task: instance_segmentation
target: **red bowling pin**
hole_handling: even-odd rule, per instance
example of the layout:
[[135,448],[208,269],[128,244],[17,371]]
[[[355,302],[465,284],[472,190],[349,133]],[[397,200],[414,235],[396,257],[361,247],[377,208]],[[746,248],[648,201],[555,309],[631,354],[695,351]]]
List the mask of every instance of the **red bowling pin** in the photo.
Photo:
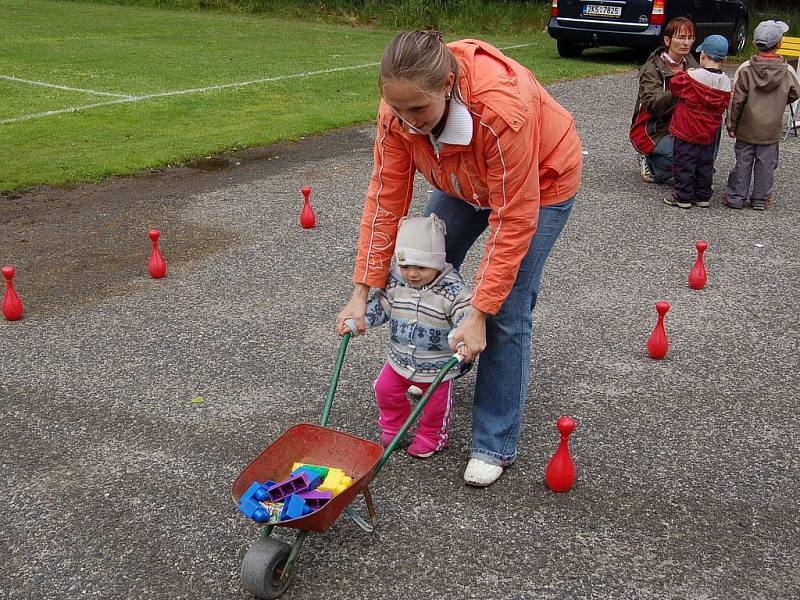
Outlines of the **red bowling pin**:
[[704,266],[703,255],[708,246],[707,242],[701,240],[696,243],[696,247],[698,254],[698,256],[694,266],[689,275],[689,284],[692,289],[697,290],[703,289],[707,281],[707,274]]
[[4,317],[9,321],[15,321],[21,319],[24,311],[23,306],[14,288],[12,279],[15,274],[15,267],[7,265],[2,267],[2,273],[6,280],[6,290],[3,299],[3,304],[2,309]]
[[160,236],[160,231],[157,229],[151,229],[148,234],[152,242],[152,249],[150,258],[148,264],[148,271],[151,277],[155,279],[163,278],[166,274],[167,270],[166,264],[160,252],[158,245],[158,240]]
[[574,484],[575,476],[574,464],[569,451],[568,444],[568,437],[574,430],[576,426],[575,420],[569,417],[563,416],[557,420],[557,427],[560,433],[560,442],[557,450],[550,461],[546,469],[545,476],[545,480],[548,487],[555,492],[568,492]]
[[301,191],[304,196],[304,202],[300,216],[300,223],[303,228],[306,229],[314,228],[316,224],[316,218],[310,203],[310,198],[311,188],[308,186],[302,186]]
[[669,345],[668,340],[664,326],[664,317],[670,308],[670,304],[665,301],[661,301],[655,304],[658,314],[658,321],[647,341],[646,345],[649,356],[654,359],[663,359],[667,354]]

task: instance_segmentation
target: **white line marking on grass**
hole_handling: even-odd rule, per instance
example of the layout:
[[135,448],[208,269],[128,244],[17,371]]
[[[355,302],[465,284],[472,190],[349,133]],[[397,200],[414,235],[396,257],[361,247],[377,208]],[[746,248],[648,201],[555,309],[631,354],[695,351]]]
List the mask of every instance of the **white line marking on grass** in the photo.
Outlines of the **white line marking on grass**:
[[532,46],[534,44],[528,43],[524,44],[521,44],[503,47],[498,49],[502,51]]
[[18,78],[14,76],[0,75],[0,79],[43,87],[53,88],[68,91],[73,91],[96,95],[105,96],[124,98],[134,98],[131,95],[118,93],[104,92],[96,90],[72,87],[68,86]]
[[344,67],[338,67],[330,69],[311,71],[258,79],[226,84],[219,84],[208,86],[153,94],[137,97],[137,99],[147,99],[173,96],[196,93],[201,93],[223,89],[235,88],[258,84],[312,76],[359,69],[376,66],[380,64],[379,62],[374,62]]
[[156,98],[160,98],[199,93],[224,89],[238,88],[251,85],[285,80],[359,69],[376,66],[381,63],[374,62],[344,67],[339,67],[328,69],[304,72],[252,80],[194,88],[136,96],[125,96],[114,100],[70,107],[26,115],[0,120],[0,125],[20,122],[50,116],[117,104],[130,103]]
[[[128,96],[120,95],[118,99],[84,105],[75,106],[14,117],[0,120],[0,125],[16,123],[40,118],[118,104],[137,102],[150,99],[168,97],[243,87],[258,84],[339,72],[355,70],[371,67],[378,66],[380,62],[372,62],[349,66],[297,73],[225,84],[220,84],[202,87],[151,94],[136,96]],[[509,47],[499,49],[506,50],[530,46],[533,44],[521,44]],[[105,94],[115,96],[116,94]],[[78,88],[68,88],[76,90]]]
[[65,108],[24,115],[16,117],[0,120],[0,125],[8,124],[26,121],[60,114],[76,112],[99,107],[132,102],[136,101],[136,97],[131,97],[85,105],[76,106]]

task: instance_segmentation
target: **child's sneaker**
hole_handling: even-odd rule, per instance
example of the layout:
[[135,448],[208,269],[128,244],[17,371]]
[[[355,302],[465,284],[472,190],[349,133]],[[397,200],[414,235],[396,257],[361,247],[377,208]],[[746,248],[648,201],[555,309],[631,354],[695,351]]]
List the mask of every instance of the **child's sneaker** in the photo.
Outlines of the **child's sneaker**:
[[734,203],[727,198],[727,193],[723,192],[721,199],[722,204],[730,208],[738,210],[743,208],[743,204]]
[[396,434],[392,434],[387,432],[382,432],[380,436],[380,441],[381,445],[385,448],[389,446],[396,436]]
[[413,441],[405,451],[411,456],[422,459],[432,456],[436,451],[435,446],[433,449],[429,442],[420,436],[416,436]]
[[651,171],[647,162],[647,156],[642,154],[643,155],[639,155],[638,159],[640,170],[641,177],[644,182],[649,183],[654,183],[654,179]]
[[675,197],[671,195],[664,198],[664,203],[671,206],[674,206],[685,209],[690,209],[692,206],[692,202],[688,202],[680,200]]
[[710,200],[708,199],[703,200],[697,199],[696,199],[691,202],[696,206],[702,208],[706,208],[710,207]]
[[764,211],[768,207],[772,200],[771,198],[763,200],[755,199],[751,198],[750,200],[751,208],[754,210]]

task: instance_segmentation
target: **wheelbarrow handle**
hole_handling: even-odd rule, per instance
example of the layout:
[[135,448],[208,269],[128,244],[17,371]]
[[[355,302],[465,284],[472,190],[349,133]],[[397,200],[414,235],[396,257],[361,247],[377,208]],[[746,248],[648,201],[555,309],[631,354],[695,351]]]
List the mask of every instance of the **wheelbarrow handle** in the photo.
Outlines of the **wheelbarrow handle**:
[[351,327],[351,331],[345,333],[342,337],[337,358],[327,393],[325,402],[323,407],[321,419],[321,425],[326,426],[328,421],[330,412],[338,383],[348,344],[353,335]]
[[350,319],[345,320],[344,325],[349,331],[353,337],[360,335],[359,334],[357,323],[355,319],[350,318]]

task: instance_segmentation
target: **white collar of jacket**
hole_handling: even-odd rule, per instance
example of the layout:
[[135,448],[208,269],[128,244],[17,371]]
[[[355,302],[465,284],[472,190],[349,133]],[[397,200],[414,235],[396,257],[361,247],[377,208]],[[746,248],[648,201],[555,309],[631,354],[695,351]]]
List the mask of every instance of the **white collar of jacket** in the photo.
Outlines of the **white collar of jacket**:
[[[471,141],[473,132],[473,124],[472,117],[467,106],[455,99],[451,99],[446,123],[442,132],[439,137],[434,140],[440,144],[463,145],[469,145]],[[428,135],[415,129],[409,125],[409,132],[415,134]]]
[[682,57],[680,61],[675,61],[665,48],[661,56],[665,63],[667,63],[675,65],[684,64],[688,62],[686,57]]

